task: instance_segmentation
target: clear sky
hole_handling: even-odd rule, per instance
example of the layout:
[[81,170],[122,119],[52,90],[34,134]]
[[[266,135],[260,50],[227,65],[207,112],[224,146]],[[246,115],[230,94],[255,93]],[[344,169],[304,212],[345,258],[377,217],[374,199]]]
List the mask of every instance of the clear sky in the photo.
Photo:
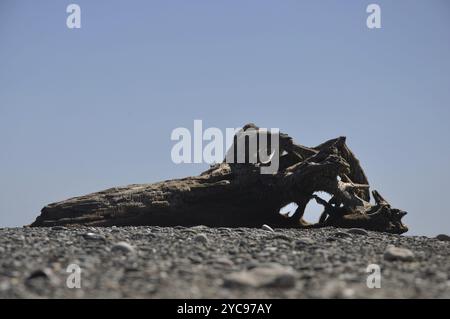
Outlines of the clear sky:
[[[197,174],[206,168],[206,164],[174,164],[171,160],[171,131],[177,127],[193,128],[193,119],[202,119],[205,127],[239,127],[251,121],[262,127],[278,127],[302,144],[311,146],[344,134],[349,145],[360,159],[372,186],[377,189],[395,206],[409,212],[405,219],[410,228],[409,234],[430,235],[450,232],[449,185],[450,179],[450,2],[446,0],[349,1],[249,0],[96,1],[74,0],[81,8],[82,29],[66,28],[66,6],[72,2],[62,0],[44,1],[0,0],[0,227],[19,226],[32,222],[44,204],[114,186],[149,182]],[[382,29],[366,28],[366,6],[375,2],[381,6]]]

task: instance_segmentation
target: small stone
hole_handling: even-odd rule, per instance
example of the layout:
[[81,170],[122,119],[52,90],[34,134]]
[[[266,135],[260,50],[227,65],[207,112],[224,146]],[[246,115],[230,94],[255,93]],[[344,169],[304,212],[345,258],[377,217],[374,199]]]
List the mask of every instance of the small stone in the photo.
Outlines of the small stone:
[[29,280],[37,278],[49,278],[51,275],[51,270],[47,268],[43,269],[39,269],[32,272],[27,278],[27,280]]
[[182,233],[185,234],[189,235],[192,234],[197,234],[197,231],[193,229],[189,228],[187,228],[183,230]]
[[397,260],[402,261],[413,261],[414,259],[414,253],[410,250],[405,248],[401,248],[393,246],[388,246],[384,254],[384,259],[389,261],[393,261]]
[[67,230],[67,228],[63,226],[54,226],[50,228],[53,230],[58,231]]
[[207,226],[203,225],[196,225],[198,226],[194,226],[190,228],[191,230],[198,231],[207,230],[208,228]]
[[316,242],[312,239],[307,237],[301,237],[295,241],[295,245],[298,246],[305,246],[312,245]]
[[232,267],[234,265],[233,261],[232,261],[229,259],[225,257],[220,257],[213,261],[217,264],[228,267]]
[[53,285],[57,285],[59,284],[59,280],[58,279],[50,268],[42,268],[44,269],[39,269],[32,272],[26,279],[26,284],[32,284],[36,279],[40,279]]
[[284,234],[277,234],[273,236],[272,239],[277,240],[277,239],[287,241],[291,241],[291,238],[288,236]]
[[8,283],[10,282],[4,281],[0,283],[0,291],[6,291],[10,289],[11,287],[12,286]]
[[203,260],[201,257],[197,256],[189,256],[188,258],[192,263],[196,264],[200,264],[204,261]]
[[265,224],[263,224],[262,227],[262,229],[272,232],[274,232],[273,228],[272,228],[269,226]]
[[440,234],[436,236],[436,240],[437,239],[441,241],[450,241],[450,236],[445,234]]
[[278,264],[276,265],[261,267],[256,267],[250,270],[236,272],[232,273],[225,277],[224,282],[224,286],[230,288],[246,288],[244,287],[261,288],[267,287],[274,288],[293,288],[296,282],[295,273],[290,267],[285,267]]
[[365,230],[360,228],[352,228],[347,231],[347,232],[351,234],[363,235],[367,236],[368,234],[369,233]]
[[118,242],[112,246],[111,251],[116,252],[130,253],[134,253],[135,252],[135,248],[131,245],[126,242]]
[[88,232],[90,233],[83,234],[83,238],[87,240],[105,240],[105,237],[99,234]]
[[326,283],[322,289],[320,295],[316,296],[319,298],[343,299],[355,298],[354,297],[355,293],[354,289],[350,288],[345,282],[337,280],[331,280]]
[[352,238],[352,235],[348,233],[339,231],[335,233],[334,232],[334,237],[339,238]]
[[448,279],[448,275],[444,272],[437,272],[435,275],[436,281],[441,282],[446,282]]
[[206,244],[208,243],[208,238],[205,234],[201,233],[202,234],[198,234],[195,236],[193,238],[194,241],[199,243]]

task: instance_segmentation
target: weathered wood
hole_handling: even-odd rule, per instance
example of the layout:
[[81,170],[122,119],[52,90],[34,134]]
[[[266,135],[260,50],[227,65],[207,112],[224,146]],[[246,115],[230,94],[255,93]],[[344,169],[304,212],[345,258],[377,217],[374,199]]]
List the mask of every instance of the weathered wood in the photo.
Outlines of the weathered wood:
[[[294,143],[288,135],[280,133],[280,148],[278,153],[280,165],[276,174],[260,174],[260,167],[267,164],[260,161],[249,163],[247,154],[246,163],[221,163],[213,166],[198,176],[164,181],[152,184],[134,185],[110,189],[48,205],[42,209],[41,214],[31,226],[78,225],[101,226],[149,225],[170,226],[189,226],[198,225],[236,227],[260,227],[263,223],[276,227],[322,227],[326,226],[347,227],[357,227],[400,234],[408,230],[400,219],[407,213],[393,208],[374,190],[373,195],[376,201],[375,206],[369,203],[370,197],[368,180],[358,160],[347,146],[343,137],[330,140],[316,147],[309,148]],[[325,208],[319,223],[309,224],[302,219],[307,204],[313,198]],[[288,218],[279,214],[279,209],[293,201],[299,206],[293,216]],[[247,124],[235,137],[235,143],[247,129],[259,130],[254,124]],[[316,192],[325,192],[333,196],[327,203],[317,196]]]

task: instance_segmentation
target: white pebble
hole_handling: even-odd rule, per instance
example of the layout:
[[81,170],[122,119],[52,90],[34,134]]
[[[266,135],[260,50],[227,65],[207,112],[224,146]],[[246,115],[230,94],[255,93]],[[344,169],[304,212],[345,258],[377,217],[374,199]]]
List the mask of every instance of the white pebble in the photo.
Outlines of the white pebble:
[[263,226],[262,224],[262,229],[264,229],[271,232],[274,232],[273,228],[272,228],[269,226],[265,224]]

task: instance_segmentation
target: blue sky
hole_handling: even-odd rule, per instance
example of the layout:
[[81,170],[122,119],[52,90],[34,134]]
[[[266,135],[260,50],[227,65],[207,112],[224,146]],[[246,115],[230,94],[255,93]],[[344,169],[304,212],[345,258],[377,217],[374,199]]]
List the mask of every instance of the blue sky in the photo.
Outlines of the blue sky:
[[[205,127],[238,127],[251,121],[262,127],[278,127],[304,145],[313,145],[344,134],[349,145],[360,159],[373,188],[378,189],[393,205],[409,212],[405,220],[410,228],[409,234],[432,235],[450,232],[450,212],[447,204],[450,176],[449,120],[450,110],[450,4],[447,0],[419,1],[269,1],[259,0],[177,1],[75,1],[82,9],[82,29],[71,30],[66,27],[66,7],[70,1],[38,1],[2,0],[0,4],[0,226],[18,226],[31,223],[45,204],[113,186],[154,181],[197,174],[206,168],[205,164],[174,164],[169,156],[174,142],[169,137],[175,127],[192,128],[194,119],[202,119]],[[371,30],[366,27],[366,6],[375,2],[381,6],[382,29]]]

